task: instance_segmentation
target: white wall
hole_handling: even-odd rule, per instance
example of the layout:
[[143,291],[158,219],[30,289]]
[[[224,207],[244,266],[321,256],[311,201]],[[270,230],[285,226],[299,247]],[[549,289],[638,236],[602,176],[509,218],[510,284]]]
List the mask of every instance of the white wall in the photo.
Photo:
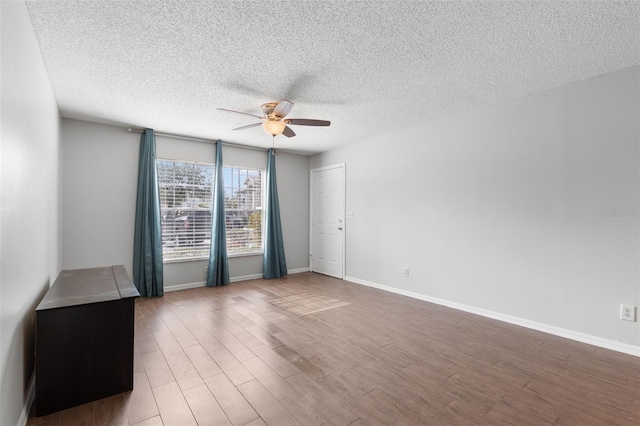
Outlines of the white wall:
[[[63,175],[64,193],[63,268],[67,269],[119,264],[124,264],[128,272],[132,275],[133,239],[139,144],[140,135],[129,133],[124,128],[63,118],[62,130],[65,164]],[[309,179],[308,175],[309,157],[284,153],[277,155],[277,171],[285,250],[289,270],[308,268]],[[156,140],[158,158],[207,162],[213,163],[215,159],[215,145],[158,136]],[[174,286],[205,282],[207,260],[164,264],[165,291]],[[223,146],[224,164],[254,168],[266,168],[266,151],[247,150],[230,146]],[[262,255],[229,258],[230,276],[232,280],[262,274]]]
[[62,122],[61,134],[65,164],[63,171],[63,269],[74,269],[124,264],[130,276],[132,274],[133,242],[139,144],[140,135],[130,134],[123,128],[80,121],[64,118]]
[[[363,283],[381,285],[462,305],[629,345],[640,355],[640,324],[619,321],[619,304],[640,305],[639,244],[639,219],[640,67],[635,67],[577,83],[371,139],[312,157],[311,168],[346,162],[346,210],[356,215],[346,223],[346,275]],[[410,278],[402,278],[402,267],[410,267]],[[621,213],[623,217],[611,217],[610,211]]]
[[60,119],[58,109],[24,2],[4,2],[0,3],[1,27],[1,179],[0,196],[1,200],[0,251],[0,425],[15,425],[20,421],[26,396],[25,392],[34,368],[35,333],[33,319],[35,308],[61,269],[61,184],[60,175],[61,161],[59,137]]

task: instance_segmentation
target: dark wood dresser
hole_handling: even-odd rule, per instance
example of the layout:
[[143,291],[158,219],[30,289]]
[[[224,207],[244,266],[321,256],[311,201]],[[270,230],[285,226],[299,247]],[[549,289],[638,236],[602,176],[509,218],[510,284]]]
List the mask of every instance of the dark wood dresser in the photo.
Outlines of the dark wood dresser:
[[133,389],[133,367],[135,300],[139,293],[123,266],[105,267],[62,271],[36,309],[36,381],[35,416],[41,416]]

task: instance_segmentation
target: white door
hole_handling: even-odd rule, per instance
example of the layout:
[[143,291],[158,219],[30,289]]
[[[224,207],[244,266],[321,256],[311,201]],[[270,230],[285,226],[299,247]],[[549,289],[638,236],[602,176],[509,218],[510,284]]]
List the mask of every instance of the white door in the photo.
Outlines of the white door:
[[316,272],[339,278],[344,278],[344,186],[345,167],[343,163],[335,166],[325,167],[311,170],[311,230],[310,243],[311,247],[310,270]]

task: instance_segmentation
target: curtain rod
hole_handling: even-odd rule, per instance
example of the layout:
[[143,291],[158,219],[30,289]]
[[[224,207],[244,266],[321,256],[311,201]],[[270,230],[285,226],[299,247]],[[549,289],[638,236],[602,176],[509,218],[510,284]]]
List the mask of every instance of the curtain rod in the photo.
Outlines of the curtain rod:
[[[217,143],[217,141],[213,140],[182,135],[169,133],[159,132],[154,131],[154,135],[193,141],[205,143]],[[268,151],[268,148],[262,148],[243,145],[225,142],[222,142],[222,145],[231,146],[245,149],[254,150],[265,152]],[[141,134],[145,131],[142,129],[138,129],[128,128],[127,131],[131,133],[136,133]],[[275,151],[281,151],[280,149]]]

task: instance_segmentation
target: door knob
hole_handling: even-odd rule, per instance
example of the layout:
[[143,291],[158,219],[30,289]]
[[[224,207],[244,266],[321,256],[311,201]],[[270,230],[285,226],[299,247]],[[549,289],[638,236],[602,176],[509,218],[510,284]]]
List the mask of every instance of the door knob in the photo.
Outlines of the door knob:
[[343,228],[342,227],[338,227],[338,230],[342,230]]

